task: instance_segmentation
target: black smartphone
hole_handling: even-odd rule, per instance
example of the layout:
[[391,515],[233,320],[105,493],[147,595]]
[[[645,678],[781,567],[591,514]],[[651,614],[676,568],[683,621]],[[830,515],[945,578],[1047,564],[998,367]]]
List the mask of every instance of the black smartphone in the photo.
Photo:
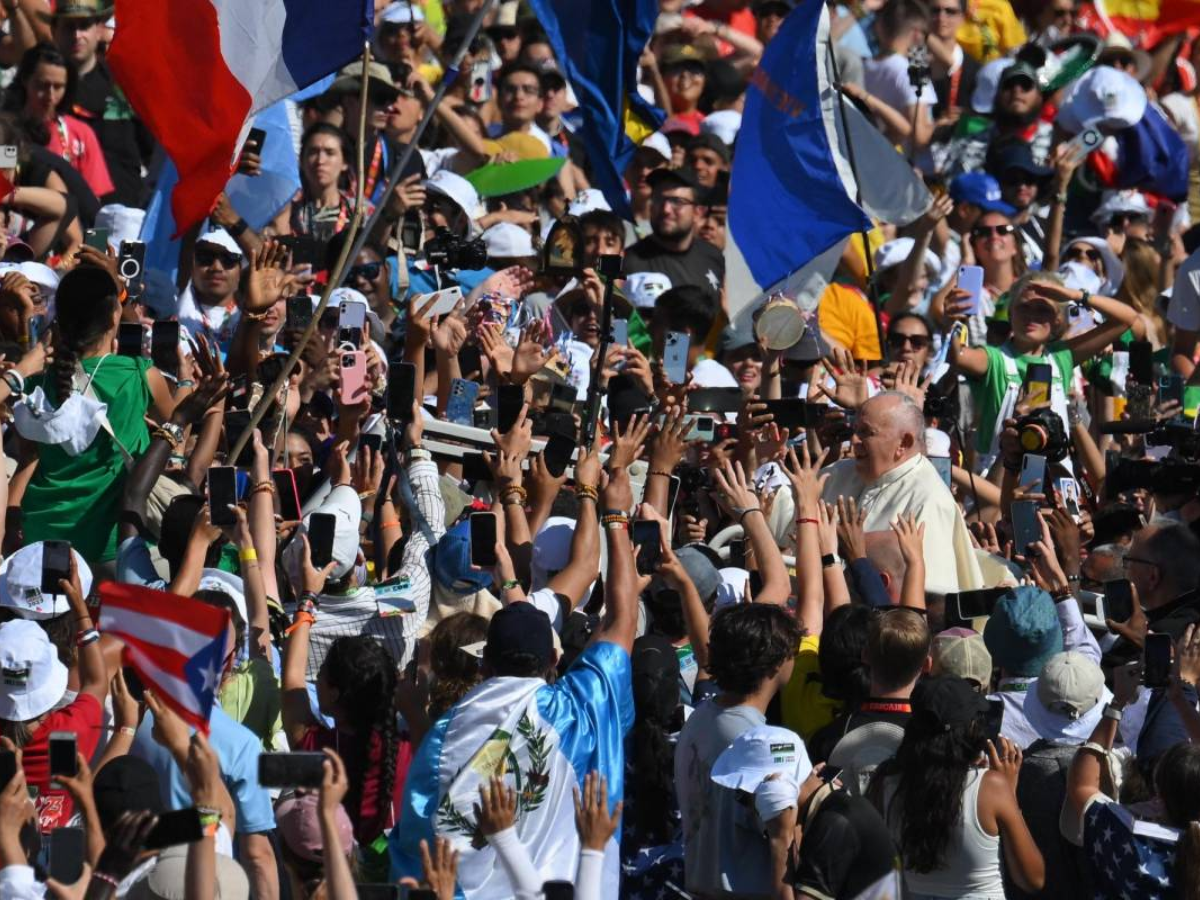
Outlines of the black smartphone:
[[[251,419],[251,412],[247,410],[230,410],[225,413],[224,420],[224,431],[227,449],[231,450],[240,436],[249,426]],[[246,443],[237,459],[232,461],[232,465],[239,468],[248,469],[253,465],[254,457],[253,441],[252,437]]]
[[47,540],[42,543],[42,562],[40,591],[43,595],[48,596],[63,593],[59,584],[59,580],[70,580],[71,548],[69,542],[57,540]]
[[746,569],[746,539],[742,538],[729,541],[728,545],[729,549],[728,566],[735,568]]
[[298,521],[301,517],[301,510],[298,491],[294,472],[290,469],[277,469],[272,472],[272,478],[276,488],[276,494],[279,499],[280,515],[284,521]]
[[48,875],[63,884],[72,884],[82,876],[85,858],[86,834],[84,828],[74,827],[63,827],[52,830],[49,837],[49,856]]
[[1170,635],[1150,632],[1146,635],[1144,649],[1143,674],[1143,684],[1150,689],[1165,687],[1169,684],[1172,665],[1172,648],[1173,642]]
[[249,130],[242,149],[243,153],[250,152],[261,155],[267,134],[265,130],[256,127]]
[[119,356],[138,357],[143,356],[144,334],[144,328],[141,324],[124,322],[119,325],[117,340]]
[[360,448],[366,448],[378,453],[382,448],[383,439],[382,435],[371,433],[365,433],[360,436],[359,444]]
[[984,728],[986,736],[994,743],[998,742],[1003,724],[1004,708],[1004,700],[990,699],[988,703],[988,708],[984,720]]
[[131,666],[123,666],[122,672],[126,687],[133,698],[140,703],[144,702],[145,688],[135,669]]
[[969,623],[972,619],[989,617],[992,613],[999,598],[1007,592],[1008,588],[987,588],[957,593],[949,593],[945,595],[945,607],[947,616],[957,615],[957,621]]
[[509,432],[515,425],[524,404],[524,385],[500,385],[497,394],[497,431],[502,434]]
[[0,790],[6,787],[16,775],[17,771],[17,763],[15,751],[5,750],[0,750]]
[[210,522],[217,527],[230,527],[235,525],[237,521],[233,508],[237,501],[237,470],[231,466],[210,467],[207,475],[208,487],[208,500],[210,511]]
[[318,247],[318,241],[311,235],[284,235],[277,238],[278,242],[286,247],[290,252],[293,266],[310,265],[315,271],[324,269],[323,258],[319,258]]
[[1114,622],[1123,623],[1128,621],[1133,615],[1133,594],[1131,582],[1125,578],[1104,583],[1103,605],[1105,617]]
[[632,542],[638,549],[636,563],[638,572],[643,575],[647,575],[657,572],[661,559],[661,531],[659,522],[638,520],[633,522],[632,529]]
[[392,362],[388,369],[386,414],[389,420],[406,423],[411,422],[413,417],[412,409],[416,392],[416,368],[414,364],[405,362]]
[[1145,386],[1150,386],[1154,384],[1153,365],[1153,347],[1151,342],[1134,340],[1128,345],[1129,363],[1129,373],[1138,384]]
[[548,471],[555,477],[561,477],[572,460],[575,449],[575,441],[571,438],[563,435],[555,434],[548,439],[543,452],[543,457]]
[[404,215],[400,230],[400,241],[403,248],[407,253],[415,254],[421,249],[424,227],[422,221],[420,209],[409,209]]
[[156,368],[172,376],[178,377],[178,354],[180,330],[179,322],[163,321],[153,323],[151,334],[151,359]]
[[[399,887],[402,892],[401,897],[405,900],[437,900],[437,895],[434,890],[422,888],[409,888]],[[360,900],[364,900],[365,895],[361,894],[361,885],[359,896]]]
[[309,518],[307,534],[310,547],[311,561],[315,569],[322,569],[333,561],[333,551],[336,526],[336,518],[333,514],[325,513],[313,513]]
[[464,452],[462,457],[463,473],[463,480],[469,483],[472,487],[480,482],[491,482],[492,474],[484,460],[481,452]]
[[497,526],[496,515],[491,512],[477,512],[471,514],[469,518],[470,560],[471,564],[480,568],[493,568],[497,563],[495,548],[497,537]]
[[198,810],[194,807],[160,813],[156,823],[147,836],[144,843],[144,850],[160,850],[173,846],[196,842],[203,838],[203,828]]
[[1158,404],[1165,404],[1173,401],[1183,405],[1184,383],[1182,376],[1175,374],[1160,377],[1158,384]]
[[259,755],[258,777],[260,785],[265,788],[319,788],[323,781],[324,773],[323,764],[326,757],[322,752],[284,752],[282,753],[263,753]]
[[74,732],[55,731],[50,733],[48,741],[50,774],[52,778],[57,775],[64,775],[68,777],[75,777],[78,773],[77,746],[77,738]]
[[703,387],[690,392],[687,397],[687,408],[690,413],[737,413],[745,399],[741,389],[736,387],[729,388],[723,387]]
[[125,282],[128,298],[135,300],[140,297],[143,290],[143,276],[146,245],[143,241],[122,241],[118,257],[118,273]]
[[806,427],[814,427],[820,423],[829,407],[823,404],[813,404],[801,398],[786,398],[764,401],[766,408],[765,412],[773,415],[773,423],[780,428],[786,428],[794,433],[798,429]]
[[249,388],[249,379],[244,373],[230,378],[229,398],[227,404],[227,409],[244,409],[248,407],[250,397]]
[[303,331],[307,328],[313,317],[314,307],[310,295],[300,294],[288,298],[286,302],[286,313],[285,326],[287,330]]
[[[549,881],[543,883],[542,894],[544,900],[574,900],[575,892],[575,888],[573,883],[569,881],[559,880]],[[603,261],[607,257],[599,257]]]
[[1010,509],[1012,524],[1014,553],[1028,557],[1028,546],[1042,539],[1041,519],[1038,511],[1039,507],[1037,501],[1027,500],[1019,500],[1012,503]]
[[477,345],[469,344],[464,344],[459,353],[460,370],[464,379],[469,379],[471,376],[482,372],[481,350]]
[[84,231],[85,244],[107,255],[108,248],[109,229],[105,228],[95,228]]
[[557,383],[551,386],[551,398],[549,404],[550,409],[567,413],[573,412],[578,396],[574,386],[563,383]]

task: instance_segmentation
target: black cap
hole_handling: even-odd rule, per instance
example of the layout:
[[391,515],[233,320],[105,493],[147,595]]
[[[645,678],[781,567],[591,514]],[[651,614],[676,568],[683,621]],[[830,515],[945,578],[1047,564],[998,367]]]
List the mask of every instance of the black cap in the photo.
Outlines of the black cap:
[[518,602],[507,606],[495,613],[489,624],[487,640],[483,658],[494,666],[506,657],[515,654],[523,654],[537,658],[541,670],[548,668],[554,659],[554,650],[552,624],[546,614],[529,602]]
[[922,679],[915,687],[911,696],[913,715],[927,718],[937,725],[947,728],[966,724],[988,710],[988,701],[963,678],[955,676],[935,676]]
[[730,161],[731,153],[729,145],[714,134],[708,133],[701,133],[691,138],[687,145],[687,150],[700,149],[709,149],[717,153],[726,164]]
[[165,810],[160,791],[158,774],[152,766],[140,758],[126,755],[116,757],[96,772],[93,784],[93,794],[102,827],[106,830],[125,812],[139,812],[145,810],[158,814]]
[[689,168],[660,168],[650,173],[647,177],[647,182],[652,189],[669,189],[675,187],[689,187],[699,191],[700,187],[693,170]]
[[1014,170],[1025,172],[1034,176],[1040,180],[1048,180],[1053,174],[1052,168],[1035,164],[1030,145],[1022,141],[1012,140],[992,148],[989,152],[986,164],[987,171],[1003,183],[1005,173]]

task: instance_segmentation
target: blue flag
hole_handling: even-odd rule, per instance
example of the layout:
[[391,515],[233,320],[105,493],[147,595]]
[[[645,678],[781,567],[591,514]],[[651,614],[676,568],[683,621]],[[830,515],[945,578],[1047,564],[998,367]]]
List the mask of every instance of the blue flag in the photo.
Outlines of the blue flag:
[[[757,285],[765,289],[780,282],[853,233],[870,227],[870,218],[851,200],[829,144],[835,110],[828,97],[822,106],[822,92],[834,89],[824,84],[824,48],[818,48],[817,36],[825,3],[821,0],[805,0],[788,15],[751,77],[730,180],[729,232]],[[864,179],[878,176],[863,171]]]
[[638,60],[650,37],[658,14],[658,0],[530,0],[530,5],[547,34],[556,55],[578,99],[582,115],[581,138],[587,152],[592,178],[614,211],[632,221],[632,214],[623,185],[623,174],[636,147],[624,128],[625,103],[649,128],[657,129],[664,117],[636,93],[636,72]]
[[1189,183],[1189,161],[1187,147],[1182,137],[1154,105],[1148,105],[1141,120],[1133,126],[1119,131],[1115,136],[1119,149],[1119,166],[1115,188],[1135,188],[1163,195],[1179,203],[1187,198]]

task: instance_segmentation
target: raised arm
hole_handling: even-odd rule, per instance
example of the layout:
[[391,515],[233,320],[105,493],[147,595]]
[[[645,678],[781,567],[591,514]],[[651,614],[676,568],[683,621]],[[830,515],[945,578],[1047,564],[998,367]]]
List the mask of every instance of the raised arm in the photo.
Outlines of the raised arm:
[[[556,595],[568,597],[572,610],[585,600],[584,593],[595,580],[599,572],[600,556],[599,520],[594,499],[589,494],[580,496],[581,503],[573,534],[568,564],[564,569],[550,579],[548,586]],[[598,452],[583,454],[582,450],[575,467],[575,477],[578,484],[596,487],[600,480],[600,460]],[[606,501],[604,507],[605,515],[609,509],[619,509],[628,513],[631,503],[621,507],[610,507]]]
[[917,523],[912,515],[899,517],[891,523],[891,527],[897,538],[901,554],[906,567],[901,587],[900,605],[922,611],[926,610],[925,595],[925,567],[924,546],[925,524]]
[[826,457],[826,450],[814,461],[810,461],[806,451],[802,462],[794,449],[789,448],[787,464],[784,470],[790,482],[795,504],[795,524],[797,541],[798,619],[809,635],[821,634],[824,615],[823,609],[824,593],[820,546],[821,512],[820,502],[823,485],[828,476],[820,476],[820,469]]
[[337,813],[349,789],[349,782],[343,761],[334,750],[327,748],[323,751],[327,758],[324,763],[324,774],[319,796],[319,821],[322,838],[322,856],[324,867],[324,881],[328,900],[357,900],[357,892],[353,874],[347,856],[351,849],[341,845],[337,820]]
[[309,542],[306,535],[302,535],[303,547],[301,553],[300,591],[293,623],[289,629],[283,659],[281,685],[282,689],[281,710],[283,729],[291,746],[298,746],[314,721],[309,700],[305,675],[308,660],[310,632],[319,612],[318,599],[328,577],[336,565],[332,561],[320,572],[312,566]]
[[776,605],[784,605],[791,593],[790,577],[763,511],[760,499],[753,489],[740,463],[732,464],[725,462],[721,470],[711,469],[714,484],[727,497],[752,549],[763,584],[754,602]]
[[[628,519],[622,523],[617,516],[612,523],[604,525],[608,551],[608,570],[605,585],[605,616],[593,640],[614,642],[631,653],[637,626],[637,588],[636,571]],[[603,492],[603,509],[627,511],[632,507],[632,491],[627,468],[611,471],[608,483]]]

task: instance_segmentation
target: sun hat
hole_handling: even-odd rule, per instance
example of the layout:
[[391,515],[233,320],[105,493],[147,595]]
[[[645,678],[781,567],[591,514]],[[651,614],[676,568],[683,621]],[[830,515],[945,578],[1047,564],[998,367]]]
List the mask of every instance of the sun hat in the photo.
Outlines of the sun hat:
[[466,216],[470,223],[470,233],[474,234],[477,229],[475,218],[479,210],[479,194],[468,179],[442,168],[424,182],[425,190],[437,192],[450,199]]
[[[0,607],[11,609],[20,619],[45,620],[67,613],[70,608],[66,595],[58,593],[47,596],[41,593],[42,554],[44,543],[39,541],[22,547],[0,563]],[[82,591],[85,597],[91,592],[93,574],[84,558],[73,548],[71,552],[75,561]]]
[[1056,614],[1054,603],[1049,594],[1037,587],[1025,585],[1011,588],[997,602],[984,628],[984,640],[996,666],[1010,675],[1035,678],[1049,659],[1063,649],[1062,630]]
[[567,213],[578,218],[589,212],[596,210],[611,211],[611,207],[601,191],[595,188],[586,188],[578,193],[568,207]]
[[1124,264],[1105,239],[1095,236],[1079,236],[1063,242],[1063,256],[1073,244],[1082,243],[1096,250],[1100,255],[1104,265],[1105,275],[1099,292],[1104,296],[1114,297],[1122,284],[1125,272]]
[[44,630],[37,623],[24,619],[16,619],[0,624],[0,720],[23,722],[37,718],[52,709],[62,698],[67,686],[68,671],[59,659],[57,651]]
[[1088,738],[1100,720],[1104,705],[1113,696],[1105,686],[1103,671],[1094,661],[1078,651],[1067,651],[1051,657],[1038,675],[1037,683],[1024,694],[1023,710],[1029,723],[1040,736],[1047,740],[1063,742],[1082,742]]
[[1135,78],[1124,72],[1108,66],[1098,66],[1088,71],[1069,87],[1057,113],[1056,124],[1069,134],[1074,135],[1089,127],[1098,127],[1110,132],[1131,127],[1139,122],[1145,114],[1148,100],[1145,90]]

